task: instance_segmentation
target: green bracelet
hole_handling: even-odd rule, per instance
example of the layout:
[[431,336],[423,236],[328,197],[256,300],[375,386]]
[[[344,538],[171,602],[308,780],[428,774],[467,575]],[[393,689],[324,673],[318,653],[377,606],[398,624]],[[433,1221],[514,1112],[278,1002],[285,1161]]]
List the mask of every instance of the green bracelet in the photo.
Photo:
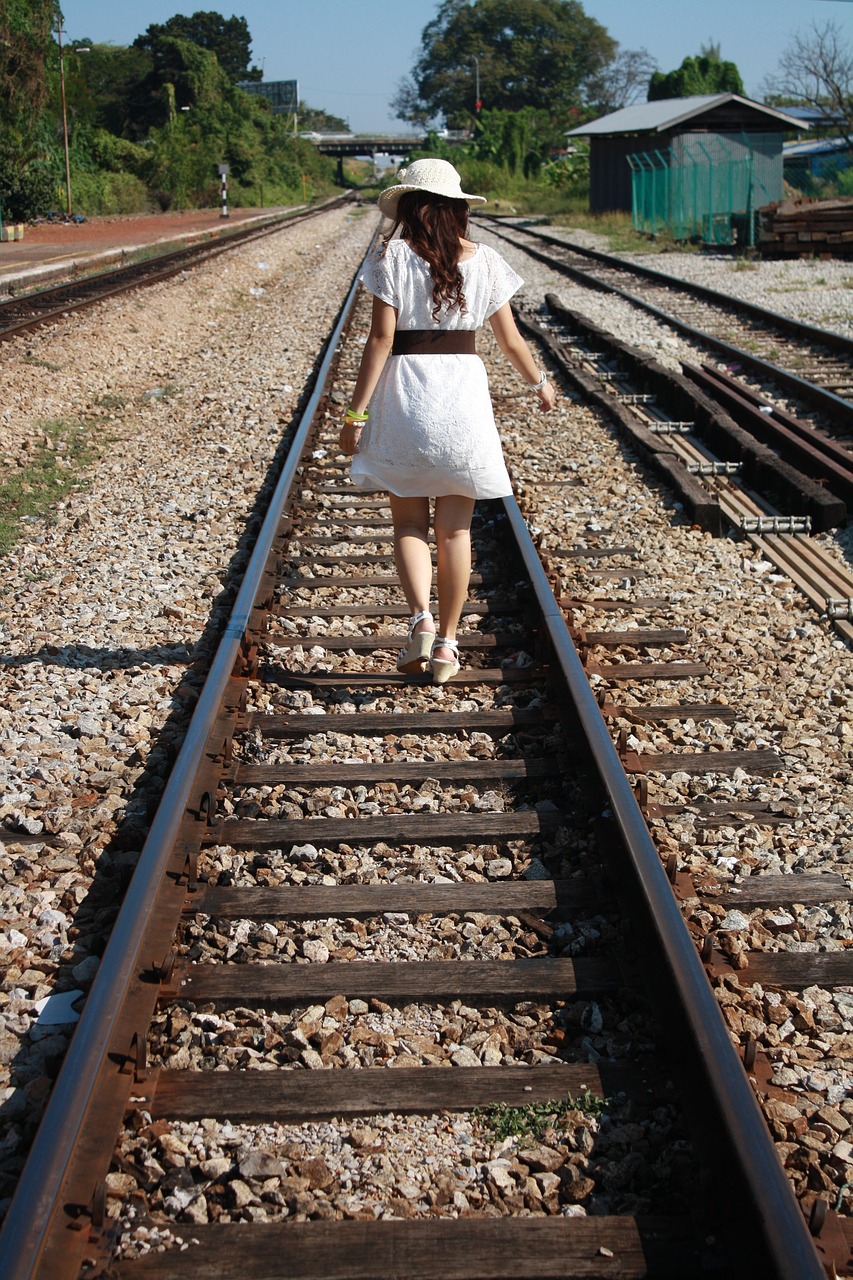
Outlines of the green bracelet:
[[359,423],[363,423],[368,420],[369,414],[366,412],[359,413],[351,409],[347,409],[345,416],[348,421]]

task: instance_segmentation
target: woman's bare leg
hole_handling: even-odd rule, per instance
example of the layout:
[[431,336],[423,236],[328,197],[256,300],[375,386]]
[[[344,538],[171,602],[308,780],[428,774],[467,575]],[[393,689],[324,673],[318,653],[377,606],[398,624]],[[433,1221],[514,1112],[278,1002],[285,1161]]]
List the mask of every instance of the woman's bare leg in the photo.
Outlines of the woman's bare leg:
[[[474,505],[474,499],[461,496],[446,496],[435,499],[434,523],[437,551],[437,581],[440,624],[438,628],[439,634],[450,639],[455,639],[458,626],[468,595],[471,567],[471,545],[470,528]],[[434,656],[448,661],[454,657],[450,650],[437,648]]]
[[[390,501],[394,531],[394,558],[403,591],[411,614],[430,609],[430,600],[432,580],[432,565],[428,539],[429,533],[429,498],[404,498],[391,494]],[[434,630],[433,626],[425,620],[415,625],[414,634]]]

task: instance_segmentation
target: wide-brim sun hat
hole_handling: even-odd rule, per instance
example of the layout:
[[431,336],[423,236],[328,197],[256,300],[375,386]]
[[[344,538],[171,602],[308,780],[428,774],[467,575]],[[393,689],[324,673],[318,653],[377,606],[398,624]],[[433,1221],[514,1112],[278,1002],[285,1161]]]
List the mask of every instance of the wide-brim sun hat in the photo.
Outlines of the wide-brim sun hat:
[[380,194],[378,201],[379,208],[385,217],[392,219],[396,217],[397,206],[401,196],[409,192],[427,192],[455,199],[461,199],[471,203],[486,203],[487,198],[462,191],[460,175],[453,165],[443,159],[427,158],[415,161],[397,172],[398,185],[388,188]]

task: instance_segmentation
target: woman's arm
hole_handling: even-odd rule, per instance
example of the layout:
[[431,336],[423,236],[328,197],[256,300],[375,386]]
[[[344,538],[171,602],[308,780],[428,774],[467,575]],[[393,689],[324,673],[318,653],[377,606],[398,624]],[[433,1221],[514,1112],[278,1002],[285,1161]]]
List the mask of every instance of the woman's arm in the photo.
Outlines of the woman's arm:
[[[496,339],[501,350],[513,366],[533,388],[540,380],[541,375],[527,344],[519,332],[509,303],[508,301],[489,318]],[[555,392],[547,381],[536,392],[540,401],[540,408],[546,412],[553,408],[555,401]]]
[[[374,297],[373,302],[371,328],[364,350],[350,407],[356,413],[364,413],[393,345],[397,313],[392,306]],[[353,455],[357,450],[362,424],[347,420],[340,431],[340,447],[345,454]]]

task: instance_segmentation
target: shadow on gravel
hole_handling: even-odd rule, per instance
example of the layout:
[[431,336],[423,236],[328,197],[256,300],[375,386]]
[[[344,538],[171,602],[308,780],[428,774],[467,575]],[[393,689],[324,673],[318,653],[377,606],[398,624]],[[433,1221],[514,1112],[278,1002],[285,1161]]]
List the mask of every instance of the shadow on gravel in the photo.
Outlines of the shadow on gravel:
[[[150,825],[183,740],[204,680],[227,622],[270,499],[315,379],[312,375],[282,436],[226,570],[223,588],[213,602],[205,628],[193,647],[180,642],[145,650],[133,648],[111,650],[80,645],[46,646],[34,654],[0,659],[3,666],[18,667],[36,663],[107,672],[134,667],[187,664],[187,671],[171,695],[171,710],[153,739],[143,768],[121,806],[124,815],[102,851],[94,850],[95,869],[86,868],[94,855],[85,846],[66,853],[52,846],[44,836],[0,828],[0,836],[11,850],[15,876],[37,891],[40,868],[62,852],[73,880],[81,873],[92,877],[84,897],[78,902],[71,883],[52,905],[72,921],[64,943],[59,930],[50,946],[25,939],[18,946],[36,953],[35,964],[47,964],[41,975],[53,994],[88,990],[129,884]],[[5,1215],[50,1092],[74,1030],[74,1023],[37,1024],[34,1020],[23,1038],[21,1018],[7,1012],[7,999],[0,1004],[0,1061],[9,1066],[10,1082],[0,1109],[0,1221]],[[132,767],[142,760],[131,750],[125,763]],[[15,948],[4,953],[4,965],[13,965]],[[3,982],[3,993],[23,984],[17,982]],[[25,991],[34,991],[38,978],[33,974]],[[84,996],[74,1003],[79,1012]]]

